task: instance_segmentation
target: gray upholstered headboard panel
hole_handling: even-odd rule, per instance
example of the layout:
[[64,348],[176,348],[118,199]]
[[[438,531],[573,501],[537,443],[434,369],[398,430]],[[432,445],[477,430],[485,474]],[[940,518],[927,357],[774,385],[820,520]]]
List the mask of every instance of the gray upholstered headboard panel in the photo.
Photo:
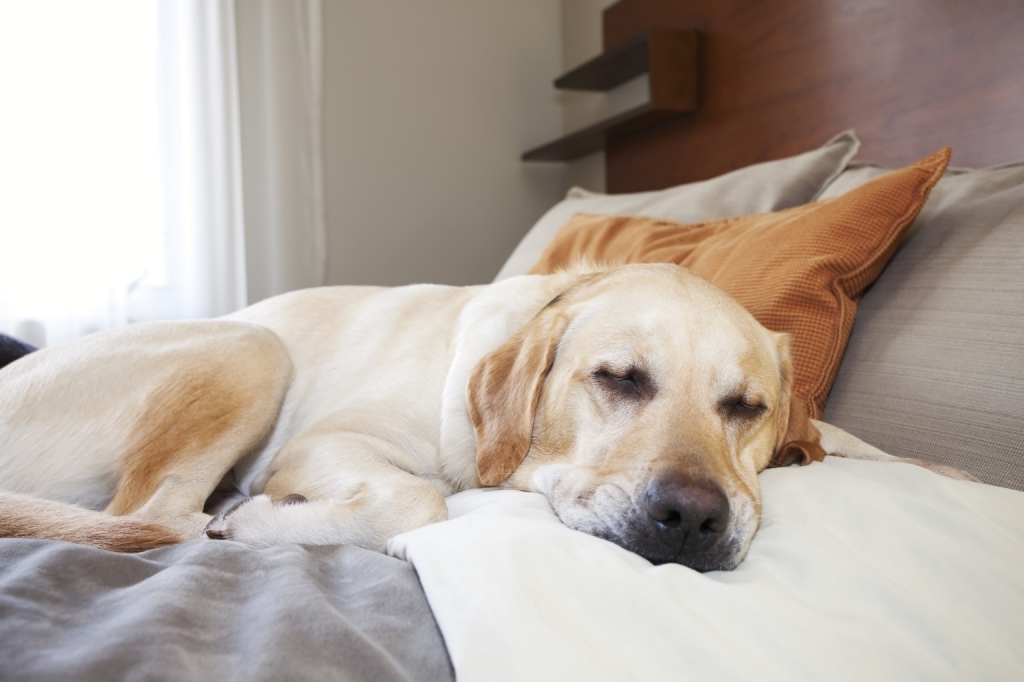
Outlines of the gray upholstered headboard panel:
[[[892,454],[936,461],[969,471],[987,483],[1024,490],[1024,163],[999,168],[947,174],[938,184],[913,227],[908,240],[861,301],[852,336],[837,378],[830,393],[824,418]],[[837,195],[885,171],[862,166],[845,171],[826,191],[824,197]]]

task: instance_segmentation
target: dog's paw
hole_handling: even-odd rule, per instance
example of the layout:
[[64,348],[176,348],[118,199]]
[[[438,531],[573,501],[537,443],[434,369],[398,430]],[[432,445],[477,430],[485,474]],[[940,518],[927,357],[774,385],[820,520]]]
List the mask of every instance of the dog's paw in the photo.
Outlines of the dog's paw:
[[244,506],[251,503],[260,498],[266,498],[269,503],[269,496],[262,495],[260,496],[246,498],[237,502],[226,510],[219,513],[212,519],[206,527],[205,533],[208,538],[217,540],[228,539],[233,539],[232,531],[228,524],[228,518]]
[[242,500],[218,515],[207,525],[205,532],[207,537],[216,540],[234,540],[255,546],[268,546],[284,540],[277,537],[281,520],[280,513],[282,508],[307,503],[308,499],[296,493],[280,499],[277,503],[273,503],[269,495],[259,495]]

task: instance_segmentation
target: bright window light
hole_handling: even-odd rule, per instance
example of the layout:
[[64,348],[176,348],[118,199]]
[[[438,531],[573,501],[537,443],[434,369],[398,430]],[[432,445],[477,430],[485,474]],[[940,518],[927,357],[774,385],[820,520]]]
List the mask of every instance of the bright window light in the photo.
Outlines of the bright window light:
[[165,278],[157,76],[158,38],[155,0],[28,0],[0,2],[0,331],[26,337],[45,329],[45,337],[25,340],[49,345],[88,331],[125,323],[127,291],[141,283],[159,287]]

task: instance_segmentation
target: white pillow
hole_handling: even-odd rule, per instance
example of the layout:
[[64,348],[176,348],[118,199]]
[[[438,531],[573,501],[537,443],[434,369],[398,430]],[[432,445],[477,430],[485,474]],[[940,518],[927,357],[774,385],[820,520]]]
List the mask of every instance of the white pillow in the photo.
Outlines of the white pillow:
[[947,479],[915,465],[826,457],[824,462],[801,467],[769,469],[760,475],[763,497],[761,526],[744,561],[735,570],[700,573],[679,565],[655,566],[611,543],[564,527],[540,494],[490,489],[467,491],[448,498],[451,521],[433,524],[391,539],[388,552],[413,563],[444,638],[459,682],[518,680],[781,680],[1011,680],[1024,678],[1024,492]]
[[639,215],[689,223],[780,210],[809,202],[842,171],[858,150],[860,142],[854,131],[848,130],[833,138],[819,149],[792,157],[746,167],[709,180],[682,185],[659,191],[612,195],[596,193],[574,187],[567,194],[566,198],[548,211],[523,238],[496,277],[495,281],[524,274],[531,268],[558,230],[576,213],[615,215]]

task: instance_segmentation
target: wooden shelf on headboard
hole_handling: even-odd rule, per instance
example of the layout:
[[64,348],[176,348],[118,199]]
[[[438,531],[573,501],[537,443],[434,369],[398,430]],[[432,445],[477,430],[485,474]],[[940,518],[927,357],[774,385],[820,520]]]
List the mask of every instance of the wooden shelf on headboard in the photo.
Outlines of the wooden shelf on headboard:
[[567,161],[603,149],[609,141],[637,133],[696,110],[697,42],[695,31],[684,29],[651,28],[554,80],[555,87],[564,90],[606,91],[645,73],[649,74],[649,97],[646,103],[530,150],[521,155],[524,161]]

